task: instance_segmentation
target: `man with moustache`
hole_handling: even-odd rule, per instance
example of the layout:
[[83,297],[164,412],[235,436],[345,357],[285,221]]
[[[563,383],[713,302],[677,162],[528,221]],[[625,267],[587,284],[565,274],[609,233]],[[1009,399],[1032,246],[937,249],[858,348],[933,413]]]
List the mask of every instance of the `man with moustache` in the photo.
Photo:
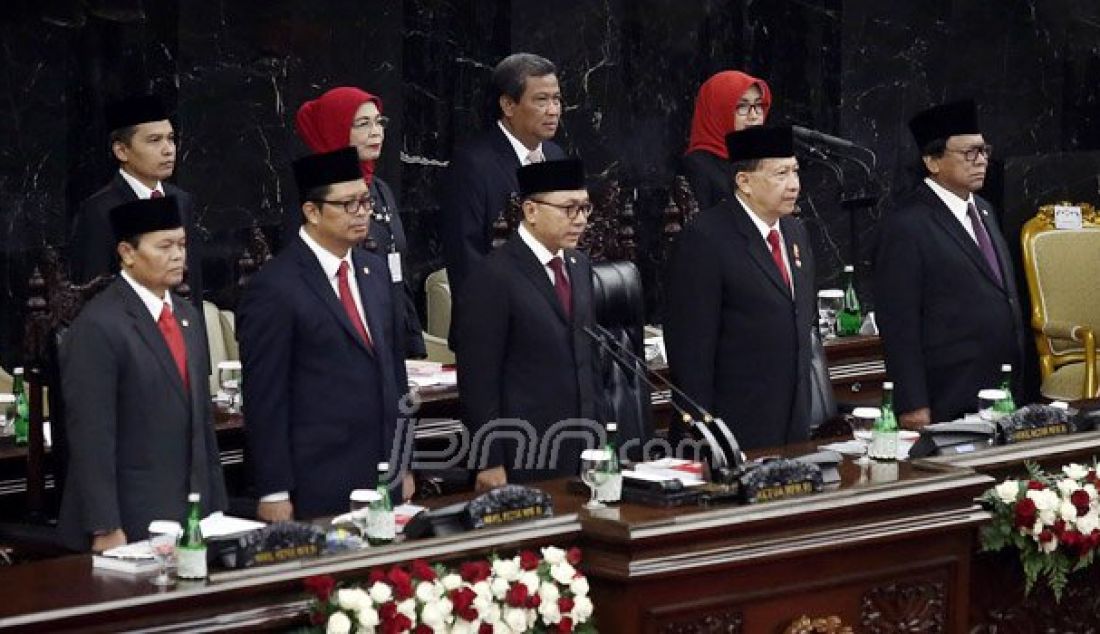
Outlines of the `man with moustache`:
[[[397,425],[398,403],[407,388],[405,367],[396,340],[392,287],[385,260],[356,246],[368,235],[371,213],[371,197],[361,173],[356,148],[348,146],[333,152],[310,155],[293,163],[301,205],[302,224],[297,237],[251,279],[238,308],[238,331],[243,369],[247,447],[259,500],[257,516],[266,521],[314,518],[346,511],[351,490],[377,486],[377,464],[388,461],[395,470],[401,466],[392,449],[403,438]],[[411,476],[405,476],[404,495],[411,495]]]
[[[582,330],[594,324],[590,261],[576,247],[593,209],[585,187],[583,166],[579,160],[559,160],[526,165],[517,171],[523,214],[522,224],[508,242],[475,265],[458,296],[455,326],[459,386],[466,421],[474,438],[473,455],[477,460],[476,489],[484,490],[512,482],[527,482],[577,473],[581,447],[560,441],[569,430],[591,432],[591,425],[559,422],[581,419],[591,421],[597,415],[594,343]],[[521,420],[536,431],[540,452],[528,446],[535,458],[533,465],[512,441],[495,438],[492,429],[516,429],[515,425],[494,425],[494,420]]]
[[117,273],[119,269],[109,214],[114,207],[133,200],[166,197],[175,197],[188,238],[186,281],[192,302],[201,312],[202,290],[201,252],[193,220],[193,206],[190,194],[165,181],[173,175],[176,159],[176,135],[166,109],[158,96],[138,95],[111,102],[104,108],[111,152],[119,164],[118,171],[108,184],[84,201],[73,221],[70,240],[71,278],[79,284],[101,275]]
[[58,526],[65,543],[76,551],[98,551],[146,538],[149,522],[158,519],[185,520],[188,510],[188,493],[200,493],[204,514],[226,509],[227,499],[215,436],[207,378],[206,345],[197,310],[170,291],[183,277],[187,239],[175,198],[133,200],[112,209],[109,215],[122,275],[85,306],[65,336],[60,349],[62,390],[66,409],[69,461]]
[[[751,127],[728,135],[726,141],[732,168],[734,197],[698,214],[682,231],[669,266],[666,290],[664,333],[672,380],[706,412],[725,421],[744,449],[779,446],[808,439],[809,429],[811,333],[815,318],[814,260],[807,233],[793,213],[800,188],[798,161],[794,158],[792,133],[790,127]],[[675,425],[669,433],[674,448],[685,430]]]
[[1007,362],[1018,368],[1022,355],[1024,336],[1012,264],[989,202],[973,194],[983,186],[991,150],[980,131],[974,101],[958,101],[930,108],[913,117],[909,125],[920,152],[926,178],[882,220],[875,264],[876,321],[882,334],[888,374],[895,384],[895,406],[901,425],[915,429],[928,423],[950,420],[977,409],[977,391],[1000,384],[1000,366]]
[[511,197],[517,190],[516,169],[531,163],[565,158],[564,152],[551,140],[557,131],[562,111],[561,93],[554,64],[545,58],[529,53],[515,53],[502,60],[493,71],[492,82],[498,96],[499,118],[491,129],[456,150],[444,175],[440,194],[441,210],[441,241],[452,297],[458,294],[471,268],[491,250],[491,225],[508,207]]

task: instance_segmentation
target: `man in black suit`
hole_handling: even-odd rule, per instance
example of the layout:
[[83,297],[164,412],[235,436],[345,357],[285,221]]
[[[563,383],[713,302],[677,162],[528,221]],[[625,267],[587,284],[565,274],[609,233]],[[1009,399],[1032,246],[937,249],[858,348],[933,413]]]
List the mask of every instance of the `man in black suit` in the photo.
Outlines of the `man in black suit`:
[[493,84],[497,93],[500,112],[497,124],[480,136],[456,150],[444,175],[440,196],[441,206],[441,238],[452,297],[456,296],[473,266],[491,250],[491,225],[507,209],[512,195],[517,192],[516,169],[530,163],[564,158],[564,151],[551,141],[557,131],[562,110],[561,95],[554,64],[542,57],[527,53],[516,53],[499,62],[493,73]]
[[194,224],[192,201],[190,194],[165,181],[173,175],[176,159],[175,133],[163,103],[156,96],[144,95],[125,98],[108,104],[105,110],[111,150],[119,165],[119,170],[108,184],[84,201],[73,221],[70,239],[70,257],[73,281],[83,283],[101,275],[117,273],[119,269],[109,216],[110,210],[123,203],[135,200],[168,196],[176,198],[188,239],[186,280],[191,300],[201,313],[202,291],[201,251]]
[[[475,485],[480,489],[577,473],[581,441],[596,438],[596,400],[593,341],[581,330],[593,324],[591,268],[587,256],[574,249],[585,228],[592,207],[585,189],[583,167],[577,159],[533,164],[517,170],[524,218],[516,234],[472,269],[469,278],[458,295],[455,328],[457,335],[456,358],[465,421],[473,434],[471,466],[479,469]],[[526,444],[507,441],[501,435],[519,429],[525,434]],[[578,442],[563,442],[568,435]]]
[[[723,419],[744,448],[774,447],[808,439],[809,426],[811,331],[815,318],[814,260],[807,234],[793,214],[800,189],[797,161],[794,157],[791,129],[755,127],[731,134],[726,138],[734,176],[734,198],[698,214],[681,234],[668,270],[664,333],[672,380],[706,412]],[[669,431],[674,447],[685,431],[678,426]]]
[[214,430],[206,367],[206,342],[196,309],[168,290],[179,284],[184,271],[186,239],[175,197],[127,202],[109,212],[122,274],[84,307],[65,337],[60,351],[62,384],[70,456],[58,527],[67,545],[75,550],[100,550],[146,538],[149,522],[158,519],[184,521],[188,511],[187,493],[199,492],[205,513],[226,508],[226,495]]
[[[406,367],[396,344],[392,288],[385,260],[356,246],[368,235],[372,200],[360,171],[356,149],[350,146],[333,152],[307,156],[293,163],[301,203],[302,225],[296,239],[251,279],[238,308],[238,330],[243,368],[247,444],[257,493],[261,496],[256,514],[266,521],[312,518],[346,511],[351,490],[377,486],[377,464],[388,461],[395,473],[402,465],[402,430],[398,429],[398,404],[407,387]],[[405,476],[405,495],[411,495],[411,476]]]
[[980,133],[974,102],[961,101],[934,107],[918,114],[909,122],[928,177],[882,221],[875,265],[876,320],[882,335],[888,373],[895,385],[895,407],[904,426],[915,428],[933,422],[951,420],[977,409],[977,391],[1000,384],[1000,365],[1010,363],[1018,369],[1023,347],[1022,323],[1012,264],[989,203],[973,194],[983,186],[991,148]]

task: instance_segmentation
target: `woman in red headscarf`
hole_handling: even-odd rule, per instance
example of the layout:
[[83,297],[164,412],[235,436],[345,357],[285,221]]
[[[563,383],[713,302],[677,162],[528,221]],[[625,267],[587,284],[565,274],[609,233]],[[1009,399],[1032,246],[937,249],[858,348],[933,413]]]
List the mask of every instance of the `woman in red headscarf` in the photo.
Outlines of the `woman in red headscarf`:
[[423,358],[426,354],[420,321],[411,287],[408,283],[404,260],[407,244],[395,196],[389,186],[375,175],[375,164],[381,153],[388,119],[382,114],[382,102],[378,97],[354,87],[337,87],[302,105],[296,114],[296,129],[299,136],[314,153],[329,152],[351,145],[357,149],[362,173],[374,203],[373,216],[368,237],[363,246],[389,259],[391,273],[394,277],[394,293],[397,323],[404,324],[402,341],[404,356],[411,358]]
[[691,185],[700,209],[707,209],[732,196],[732,180],[725,137],[732,132],[756,125],[763,125],[771,104],[771,92],[766,82],[739,71],[722,71],[710,77],[700,87],[695,104],[689,145],[683,158],[683,171]]

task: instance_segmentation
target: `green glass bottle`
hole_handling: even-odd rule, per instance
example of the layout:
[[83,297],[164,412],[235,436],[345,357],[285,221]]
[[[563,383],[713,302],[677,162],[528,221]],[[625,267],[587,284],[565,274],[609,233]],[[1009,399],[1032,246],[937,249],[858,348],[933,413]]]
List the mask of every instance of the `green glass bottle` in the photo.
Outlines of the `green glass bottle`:
[[600,487],[597,499],[603,502],[617,502],[621,500],[622,482],[621,464],[619,458],[617,436],[617,423],[610,422],[606,424],[607,438],[605,449],[608,455],[608,459],[605,470],[608,476]]
[[997,402],[994,407],[995,412],[1005,414],[1011,414],[1016,411],[1016,407],[1012,393],[1012,364],[1003,364],[1001,367],[1003,377],[999,389],[1004,392],[1005,397]]
[[389,473],[389,463],[378,463],[377,494],[379,499],[371,503],[368,513],[367,535],[368,543],[372,546],[386,545],[395,541],[396,529],[395,515],[389,489],[389,482],[387,477]]
[[883,461],[893,461],[897,460],[898,427],[893,405],[893,382],[884,382],[881,413],[872,430],[872,439],[868,454],[870,458]]
[[13,423],[13,429],[16,445],[28,445],[29,435],[29,406],[24,377],[24,368],[16,366],[13,370],[13,393],[16,399],[15,408],[16,414]]
[[854,282],[854,268],[851,264],[844,267],[845,287],[842,309],[837,313],[837,328],[839,336],[851,336],[859,334],[862,324],[862,313]]
[[201,530],[201,498],[199,493],[188,494],[189,512],[185,530],[181,543],[178,548],[178,577],[187,580],[204,580],[207,576],[207,546]]

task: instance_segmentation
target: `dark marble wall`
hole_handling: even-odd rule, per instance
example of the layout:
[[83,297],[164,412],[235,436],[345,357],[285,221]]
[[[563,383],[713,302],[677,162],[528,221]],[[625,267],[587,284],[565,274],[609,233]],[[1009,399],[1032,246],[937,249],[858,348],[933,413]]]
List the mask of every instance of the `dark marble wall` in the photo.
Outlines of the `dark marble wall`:
[[[276,226],[296,211],[289,162],[304,150],[294,135],[293,116],[299,104],[336,84],[357,84],[381,96],[392,119],[378,174],[397,189],[409,237],[414,282],[442,264],[436,232],[437,180],[455,145],[477,133],[487,123],[489,74],[497,60],[516,49],[537,52],[557,62],[567,105],[559,142],[585,159],[591,173],[621,179],[636,203],[650,303],[659,301],[656,239],[660,213],[686,141],[695,90],[714,71],[737,67],[767,78],[776,96],[771,121],[799,124],[852,139],[870,150],[829,148],[802,152],[804,191],[800,207],[814,240],[823,285],[835,284],[841,264],[855,260],[866,300],[874,227],[892,195],[913,181],[906,168],[916,157],[904,123],[911,113],[935,101],[962,96],[977,97],[988,138],[1001,160],[1051,154],[1027,174],[1029,193],[1052,188],[1063,179],[1059,152],[1100,149],[1100,3],[1095,0],[942,0],[890,3],[867,0],[684,1],[672,0],[535,1],[421,0],[387,1],[203,0],[13,0],[0,13],[0,236],[0,364],[10,366],[17,353],[26,275],[42,244],[65,245],[67,216],[112,173],[99,111],[106,98],[124,92],[153,89],[175,105],[182,147],[176,180],[197,197],[210,298],[230,306],[235,299],[236,261],[251,225]],[[984,193],[1019,216],[1018,169],[996,170]]]

